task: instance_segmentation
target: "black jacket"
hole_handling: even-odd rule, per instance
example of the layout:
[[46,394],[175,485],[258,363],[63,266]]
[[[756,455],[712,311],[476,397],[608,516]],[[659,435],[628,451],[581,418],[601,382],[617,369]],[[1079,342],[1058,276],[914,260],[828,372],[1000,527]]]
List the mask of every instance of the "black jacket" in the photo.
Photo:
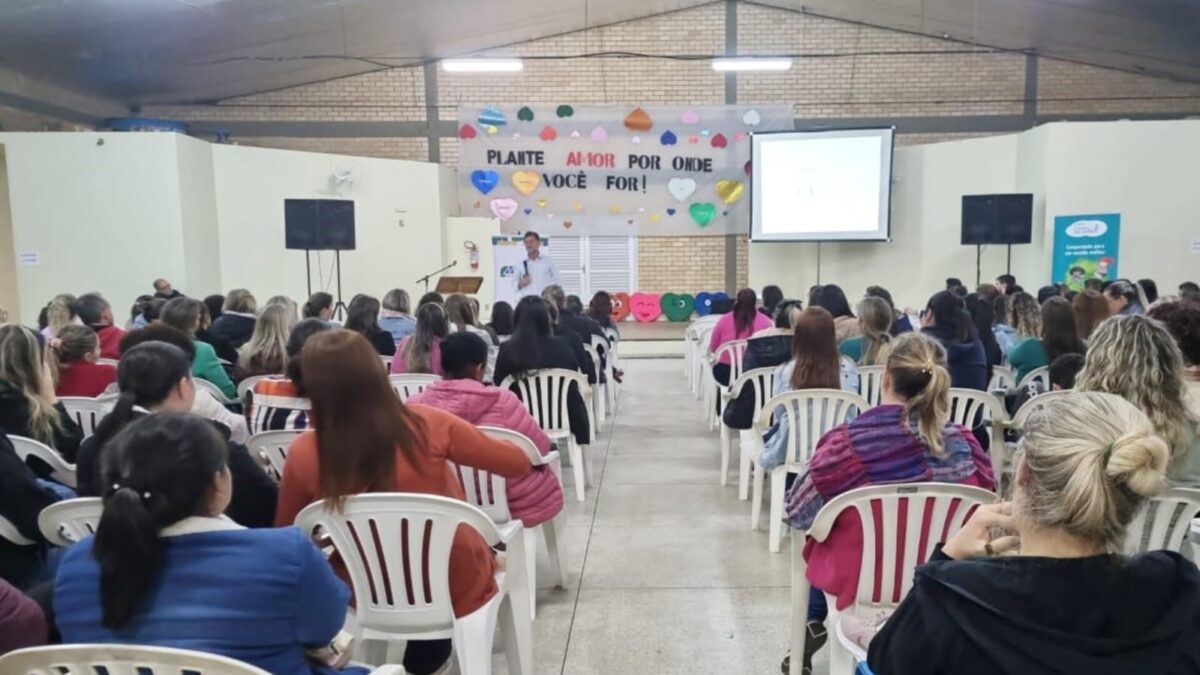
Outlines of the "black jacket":
[[989,378],[989,367],[986,352],[982,343],[977,337],[964,341],[959,341],[950,328],[943,328],[939,326],[932,326],[922,329],[922,332],[940,341],[947,351],[948,365],[952,387],[986,391]]
[[[10,435],[34,438],[29,427],[30,420],[28,402],[20,389],[6,381],[0,379],[0,432]],[[54,438],[52,446],[66,461],[73,463],[83,437],[82,430],[59,402],[56,406],[59,413],[59,424],[53,428]],[[38,461],[35,469],[42,478],[49,478],[48,467]]]
[[[792,336],[788,334],[771,335],[749,339],[743,359],[743,372],[758,368],[778,366],[790,360]],[[723,422],[732,429],[742,430],[751,429],[756,411],[754,404],[754,388],[745,386],[738,396],[724,409]]]
[[873,671],[882,675],[1178,675],[1200,673],[1200,574],[1195,565],[1175,553],[1158,551],[1127,559],[1106,555],[1075,559],[1012,557],[953,562],[938,550],[930,562],[917,569],[913,588],[870,645],[868,662]]
[[19,588],[25,588],[44,563],[46,547],[37,522],[41,510],[60,499],[52,490],[40,485],[33,471],[20,460],[6,435],[0,433],[0,515],[9,521],[27,538],[36,541],[39,545],[19,546],[0,538],[0,578]]
[[390,332],[377,328],[369,329],[363,334],[381,356],[393,356],[396,351],[396,344],[393,336]]
[[[278,486],[266,473],[259,462],[255,461],[246,446],[229,441],[229,430],[223,425],[213,422],[228,444],[228,464],[232,480],[233,496],[225,514],[243,526],[255,528],[273,527],[275,511],[278,495]],[[77,477],[77,491],[80,497],[95,497],[103,495],[103,484],[101,478],[101,457],[105,446],[97,447],[96,436],[92,436],[84,441],[79,451],[76,467]],[[135,418],[143,417],[146,413],[135,413]]]
[[213,322],[207,331],[210,336],[229,345],[235,351],[249,341],[252,336],[256,322],[256,318],[252,316],[245,316],[240,314],[224,313]]
[[[564,336],[552,336],[539,340],[533,361],[532,369],[548,369],[555,368],[580,372],[579,361],[568,338]],[[591,432],[587,407],[591,403],[584,401],[577,387],[572,385],[568,394],[568,413],[572,432],[579,444],[589,444]],[[507,377],[522,375],[517,369],[516,351],[517,347],[511,340],[500,346],[494,371],[494,382],[502,384]]]

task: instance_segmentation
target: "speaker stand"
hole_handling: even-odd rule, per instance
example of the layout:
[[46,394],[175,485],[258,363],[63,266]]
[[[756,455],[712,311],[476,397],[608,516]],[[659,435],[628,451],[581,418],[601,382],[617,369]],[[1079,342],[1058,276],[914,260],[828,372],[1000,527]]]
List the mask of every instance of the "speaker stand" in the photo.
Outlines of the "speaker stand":
[[336,302],[334,306],[334,315],[341,321],[344,313],[348,315],[348,308],[342,299],[341,269],[340,260],[340,248],[335,253],[336,281]]
[[1011,263],[1012,249],[1012,245],[1010,242],[1007,246],[1007,254],[1006,269],[1006,273],[1011,275]]
[[819,240],[816,244],[816,282],[819,286],[821,282],[821,243]]
[[976,289],[981,285],[981,254],[982,246],[978,244],[976,246],[977,251],[976,254]]
[[306,285],[308,297],[312,297],[311,270],[310,255],[311,249],[305,249],[306,263]]

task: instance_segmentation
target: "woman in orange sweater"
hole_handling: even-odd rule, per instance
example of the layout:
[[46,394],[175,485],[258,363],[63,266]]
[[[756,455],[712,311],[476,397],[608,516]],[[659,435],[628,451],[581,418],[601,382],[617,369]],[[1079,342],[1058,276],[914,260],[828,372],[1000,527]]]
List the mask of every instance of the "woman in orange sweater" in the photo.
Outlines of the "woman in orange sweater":
[[[466,500],[450,462],[480,468],[512,480],[526,475],[533,469],[523,451],[511,444],[491,439],[463,420],[433,407],[403,405],[395,394],[379,364],[377,352],[361,334],[345,330],[329,330],[310,337],[301,354],[301,366],[312,405],[313,430],[301,435],[291,445],[280,485],[277,526],[290,525],[305,506],[320,499],[333,501],[364,492],[403,492],[431,494]],[[452,548],[449,565],[450,588],[455,616],[466,616],[479,608],[498,591],[493,578],[497,568],[494,552],[474,530],[460,526]],[[420,675],[440,672],[450,655],[450,640],[409,641],[404,663],[407,672]],[[350,580],[340,560],[334,559],[335,570],[343,579]]]

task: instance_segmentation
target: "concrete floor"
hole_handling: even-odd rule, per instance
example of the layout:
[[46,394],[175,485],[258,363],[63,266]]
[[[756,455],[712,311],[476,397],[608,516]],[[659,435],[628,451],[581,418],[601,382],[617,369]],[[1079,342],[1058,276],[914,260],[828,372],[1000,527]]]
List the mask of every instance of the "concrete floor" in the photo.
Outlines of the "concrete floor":
[[[712,674],[722,673],[764,675],[779,673],[779,662],[786,653],[789,622],[789,555],[768,553],[766,532],[749,530],[749,503],[737,501],[735,476],[728,487],[719,486],[719,439],[702,421],[701,403],[688,393],[681,360],[625,360],[626,380],[617,412],[592,448],[597,481],[582,504],[568,496],[568,590],[540,589],[534,631],[536,673],[561,675]],[[502,653],[496,653],[495,673],[507,673]],[[828,672],[825,658],[819,659],[816,671]],[[540,586],[546,586],[548,575],[540,566]]]

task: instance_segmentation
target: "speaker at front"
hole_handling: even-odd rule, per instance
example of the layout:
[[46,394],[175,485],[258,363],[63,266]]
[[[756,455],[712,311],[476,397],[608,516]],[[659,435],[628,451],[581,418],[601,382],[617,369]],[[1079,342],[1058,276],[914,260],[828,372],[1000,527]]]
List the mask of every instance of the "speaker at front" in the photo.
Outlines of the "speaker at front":
[[1032,239],[1033,194],[996,194],[992,195],[966,195],[962,197],[962,245],[1021,244],[1030,244]]
[[285,248],[292,250],[355,250],[356,244],[354,201],[348,200],[307,199],[285,199]]

